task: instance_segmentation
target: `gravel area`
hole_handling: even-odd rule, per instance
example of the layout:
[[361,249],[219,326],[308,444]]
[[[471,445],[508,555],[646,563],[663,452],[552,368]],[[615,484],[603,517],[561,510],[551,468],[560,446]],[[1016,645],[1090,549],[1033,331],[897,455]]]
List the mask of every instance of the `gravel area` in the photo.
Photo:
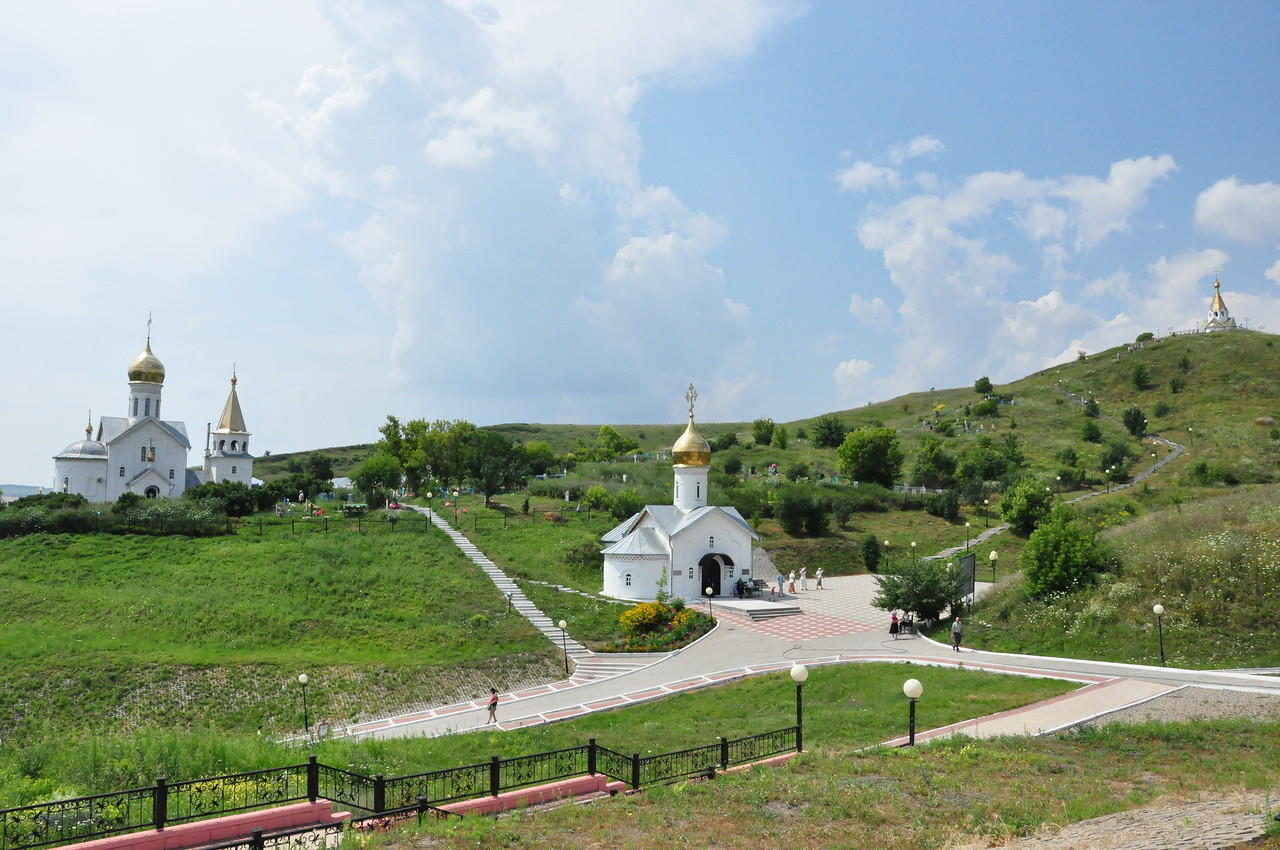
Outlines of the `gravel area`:
[[1218,718],[1247,718],[1259,720],[1280,720],[1280,697],[1265,694],[1197,687],[1186,687],[1137,706],[1109,714],[1083,725],[1098,725],[1112,723],[1135,723],[1151,721],[1176,721]]

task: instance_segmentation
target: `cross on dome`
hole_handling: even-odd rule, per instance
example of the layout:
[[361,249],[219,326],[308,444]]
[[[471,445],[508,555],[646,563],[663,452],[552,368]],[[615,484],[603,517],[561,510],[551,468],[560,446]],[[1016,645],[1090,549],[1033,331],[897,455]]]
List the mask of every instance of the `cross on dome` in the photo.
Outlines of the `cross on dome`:
[[685,397],[689,405],[689,418],[693,420],[695,403],[698,396],[693,383],[691,382]]

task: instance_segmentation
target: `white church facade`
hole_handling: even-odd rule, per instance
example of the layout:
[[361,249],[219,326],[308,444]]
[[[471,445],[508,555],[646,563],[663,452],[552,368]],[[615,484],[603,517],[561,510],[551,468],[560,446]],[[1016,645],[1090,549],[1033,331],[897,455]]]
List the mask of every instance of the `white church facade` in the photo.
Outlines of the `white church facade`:
[[178,497],[189,488],[210,481],[235,481],[249,485],[252,480],[253,455],[249,454],[249,437],[236,391],[237,380],[233,373],[230,391],[217,429],[208,431],[203,467],[191,470],[186,466],[191,445],[183,421],[161,419],[161,409],[165,367],[151,350],[149,335],[144,349],[128,367],[129,395],[124,417],[101,416],[95,433],[91,420],[85,428],[85,439],[73,442],[54,457],[54,491],[81,495],[93,503],[110,503],[128,491],[144,498]]
[[734,507],[708,505],[708,480],[711,454],[710,445],[697,430],[694,418],[694,403],[698,395],[691,384],[688,394],[689,416],[687,428],[672,448],[674,483],[673,505],[648,505],[603,536],[603,595],[637,601],[652,600],[661,592],[690,601],[705,595],[708,587],[712,596],[730,595],[738,579],[751,581],[752,548],[759,535]]
[[1237,325],[1235,321],[1231,316],[1220,293],[1221,283],[1215,278],[1214,287],[1215,291],[1203,329],[1207,332],[1236,329]]

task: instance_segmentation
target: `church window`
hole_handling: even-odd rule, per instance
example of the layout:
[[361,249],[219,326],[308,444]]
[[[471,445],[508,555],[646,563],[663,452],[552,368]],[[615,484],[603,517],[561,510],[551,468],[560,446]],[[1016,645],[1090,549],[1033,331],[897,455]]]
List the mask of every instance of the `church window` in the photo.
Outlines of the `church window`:
[[696,486],[695,498],[699,498],[700,500],[700,484],[699,482]]
[[218,447],[219,451],[225,450],[226,444],[226,440],[219,440]]
[[624,576],[624,582],[625,586],[630,587],[632,583],[632,577],[631,573],[626,573]]
[[133,408],[132,415],[137,418],[138,412],[138,399],[135,397],[133,400]]
[[69,485],[69,477],[64,477],[63,481],[64,491]]
[[236,465],[231,467],[231,472],[233,475],[237,473],[237,469]]
[[175,476],[175,470],[173,469],[169,469],[169,478],[170,480],[174,480]]
[[148,397],[145,401],[144,409],[145,411],[144,416],[151,416],[151,401]]
[[157,398],[155,406],[155,415],[158,419],[160,416],[160,400]]
[[142,445],[140,453],[140,460],[144,462],[147,460],[147,447]]
[[714,535],[713,535],[709,537],[709,548],[714,548],[715,546],[715,539]]
[[236,450],[237,452],[237,441],[233,440],[231,443],[231,451],[235,452]]
[[126,467],[123,466],[119,467],[119,474],[118,472],[119,477],[124,477],[125,475],[125,468]]

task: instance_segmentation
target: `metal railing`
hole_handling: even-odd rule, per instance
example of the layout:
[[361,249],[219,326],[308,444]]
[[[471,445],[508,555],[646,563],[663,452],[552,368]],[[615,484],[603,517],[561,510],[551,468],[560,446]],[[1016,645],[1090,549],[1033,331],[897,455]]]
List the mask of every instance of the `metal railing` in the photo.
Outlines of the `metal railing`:
[[[585,745],[506,758],[492,756],[490,761],[397,777],[367,776],[320,763],[312,755],[306,763],[171,783],[162,777],[152,786],[0,810],[0,850],[24,850],[76,843],[98,837],[172,825],[302,801],[328,800],[366,813],[357,821],[416,813],[449,816],[439,805],[578,776],[602,775],[635,788],[697,775],[713,775],[717,770],[798,749],[798,727],[793,726],[732,740],[720,738],[718,743],[643,757],[638,752],[629,756],[598,744],[593,738]],[[258,850],[275,845],[283,832],[221,844],[217,850]],[[313,839],[296,837],[312,831],[324,837],[315,827],[296,831],[295,839],[304,846]]]

